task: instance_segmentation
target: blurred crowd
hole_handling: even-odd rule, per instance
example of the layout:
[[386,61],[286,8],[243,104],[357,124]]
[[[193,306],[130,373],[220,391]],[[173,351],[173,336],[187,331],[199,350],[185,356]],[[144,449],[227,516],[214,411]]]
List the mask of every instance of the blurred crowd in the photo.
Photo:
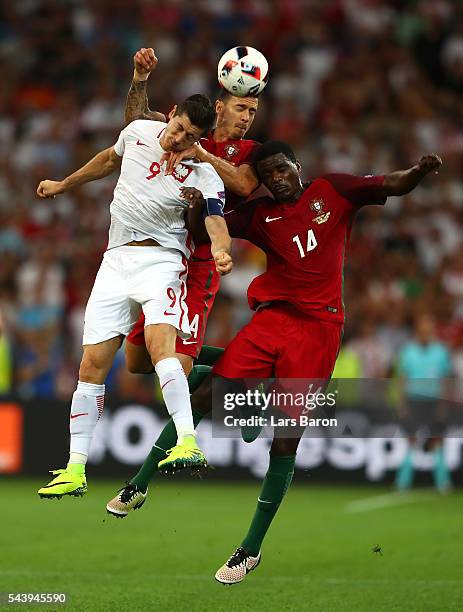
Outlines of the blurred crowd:
[[[243,43],[260,49],[269,60],[271,72],[250,137],[262,141],[271,138],[284,139],[294,146],[307,179],[329,170],[361,174],[379,174],[413,165],[426,151],[440,153],[445,168],[405,198],[392,198],[384,208],[376,207],[360,212],[346,260],[345,293],[347,316],[344,356],[359,376],[386,376],[393,370],[396,354],[412,335],[414,317],[432,314],[437,335],[451,352],[455,374],[463,374],[463,4],[447,0],[133,0],[26,0],[0,3],[0,269],[0,392],[13,388],[24,397],[69,397],[74,388],[79,358],[84,307],[106,243],[114,176],[49,201],[35,198],[37,183],[44,178],[60,179],[115,141],[123,125],[125,98],[131,79],[133,53],[141,46],[153,46],[160,62],[149,84],[150,108],[166,112],[179,99],[196,92],[217,94],[216,65],[224,50]],[[235,271],[225,279],[208,325],[207,342],[224,346],[250,317],[243,288],[265,265],[262,253],[242,242],[235,249]],[[109,378],[109,390],[138,397],[151,393],[151,384],[125,372],[122,352]]]

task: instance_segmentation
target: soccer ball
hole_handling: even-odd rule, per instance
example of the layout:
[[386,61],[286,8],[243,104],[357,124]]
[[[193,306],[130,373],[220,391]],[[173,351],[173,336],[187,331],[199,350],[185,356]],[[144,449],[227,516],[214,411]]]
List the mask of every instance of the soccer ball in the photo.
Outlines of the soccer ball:
[[231,94],[239,97],[256,96],[262,92],[266,85],[268,77],[268,62],[262,53],[252,47],[240,46],[228,50],[221,58],[218,64],[218,78],[219,84]]

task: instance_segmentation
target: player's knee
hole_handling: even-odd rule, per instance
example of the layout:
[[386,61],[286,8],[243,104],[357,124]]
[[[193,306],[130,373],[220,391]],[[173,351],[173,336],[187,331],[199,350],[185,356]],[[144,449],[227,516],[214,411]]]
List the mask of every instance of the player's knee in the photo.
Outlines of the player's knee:
[[149,353],[151,360],[153,364],[157,364],[158,362],[168,358],[171,358],[175,356],[175,354],[173,351],[164,349],[160,347],[150,347]]
[[175,336],[165,332],[165,330],[159,329],[146,336],[146,347],[150,357],[151,361],[155,364],[164,359],[174,357],[175,355]]
[[79,370],[79,380],[83,382],[87,382],[95,384],[103,384],[108,369],[108,365],[103,357],[89,353],[84,353]]

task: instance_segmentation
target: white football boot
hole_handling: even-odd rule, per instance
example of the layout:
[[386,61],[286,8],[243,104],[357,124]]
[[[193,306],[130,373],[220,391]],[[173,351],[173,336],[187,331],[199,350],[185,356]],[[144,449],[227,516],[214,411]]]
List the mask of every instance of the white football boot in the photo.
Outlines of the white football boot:
[[107,503],[106,509],[108,513],[118,518],[124,518],[130,511],[140,509],[145,502],[147,496],[147,492],[144,493],[134,484],[127,483],[123,488],[119,490],[117,495]]
[[261,560],[261,552],[258,553],[257,557],[252,556],[241,547],[239,547],[222,567],[215,573],[215,579],[222,584],[236,584],[242,581],[250,571],[254,570],[259,564]]

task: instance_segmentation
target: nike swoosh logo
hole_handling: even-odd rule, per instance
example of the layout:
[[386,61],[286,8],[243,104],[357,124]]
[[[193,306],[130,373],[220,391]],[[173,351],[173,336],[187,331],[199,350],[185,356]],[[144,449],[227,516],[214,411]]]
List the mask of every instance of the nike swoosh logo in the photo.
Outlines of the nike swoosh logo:
[[258,500],[259,502],[266,503],[272,503],[271,501],[263,500],[259,497]]
[[[56,486],[56,483],[54,484],[50,484],[43,487],[41,488],[47,488]],[[57,483],[57,484],[61,485],[66,484],[74,484],[71,482],[59,482],[61,483]]]
[[144,146],[148,146],[144,143],[143,143],[138,139],[136,143],[137,145]]
[[273,221],[278,220],[284,218],[281,216],[274,218],[270,218],[268,215],[265,220],[267,223]]
[[164,383],[161,387],[161,392],[167,384],[175,380],[176,379],[169,379],[168,381]]
[[167,316],[174,316],[177,314],[175,313],[170,313],[166,311],[164,311],[164,315]]
[[78,414],[69,416],[71,417],[69,418],[74,419],[78,417],[88,415],[88,413],[80,413]]
[[189,341],[183,340],[182,343],[186,345],[187,344],[194,344],[198,342],[197,340],[193,341]]

